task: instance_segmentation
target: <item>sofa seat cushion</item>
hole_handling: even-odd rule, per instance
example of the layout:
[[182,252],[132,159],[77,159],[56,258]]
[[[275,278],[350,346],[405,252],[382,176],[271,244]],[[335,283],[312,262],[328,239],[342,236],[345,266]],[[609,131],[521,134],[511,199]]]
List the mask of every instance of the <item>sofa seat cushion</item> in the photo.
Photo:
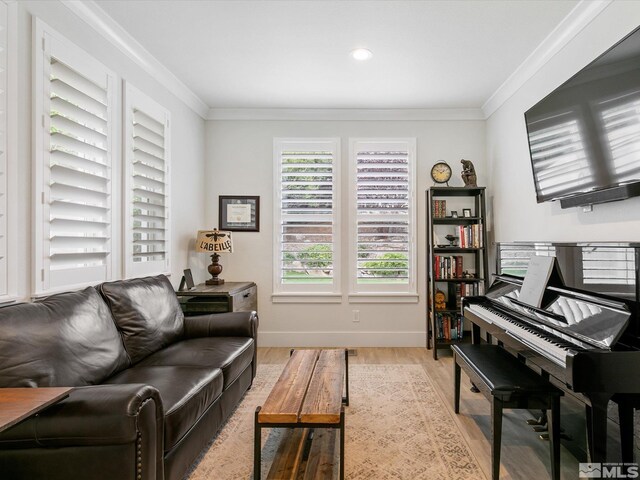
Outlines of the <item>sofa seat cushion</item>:
[[143,360],[140,364],[146,366],[174,365],[221,368],[224,379],[224,390],[233,383],[252,361],[255,347],[253,339],[246,337],[205,337],[185,340],[181,341],[155,353]]
[[136,366],[125,370],[104,382],[108,384],[146,384],[155,387],[159,392],[162,400],[164,420],[164,450],[168,451],[175,446],[223,392],[223,377],[220,369],[182,366]]

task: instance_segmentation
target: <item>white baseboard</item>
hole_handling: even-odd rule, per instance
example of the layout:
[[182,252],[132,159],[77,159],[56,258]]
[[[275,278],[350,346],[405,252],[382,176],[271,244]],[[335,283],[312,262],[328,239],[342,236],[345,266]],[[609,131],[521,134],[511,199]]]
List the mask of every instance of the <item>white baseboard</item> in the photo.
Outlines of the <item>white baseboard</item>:
[[258,342],[258,347],[426,347],[426,331],[380,332],[357,332],[353,331],[343,332],[306,332],[283,331],[259,331]]

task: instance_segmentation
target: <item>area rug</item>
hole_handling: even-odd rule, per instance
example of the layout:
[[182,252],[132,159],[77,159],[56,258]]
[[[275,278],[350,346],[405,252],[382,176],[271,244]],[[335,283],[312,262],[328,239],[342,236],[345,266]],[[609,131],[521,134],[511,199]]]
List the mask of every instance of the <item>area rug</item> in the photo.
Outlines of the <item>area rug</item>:
[[[478,463],[424,369],[418,365],[352,365],[349,369],[350,406],[346,408],[345,477],[349,479],[385,480],[389,479],[410,480],[448,480],[485,479]],[[188,477],[191,480],[236,480],[252,478],[254,417],[255,408],[263,403],[284,366],[263,364],[258,366],[258,372],[253,386]],[[262,430],[263,452],[262,478],[266,478],[283,429]]]

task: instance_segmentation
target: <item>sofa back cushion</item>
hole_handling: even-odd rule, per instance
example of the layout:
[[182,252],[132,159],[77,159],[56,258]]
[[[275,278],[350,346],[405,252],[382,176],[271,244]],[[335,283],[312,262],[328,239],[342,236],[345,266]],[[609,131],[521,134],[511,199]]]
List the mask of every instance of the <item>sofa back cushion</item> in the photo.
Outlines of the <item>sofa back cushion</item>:
[[183,335],[184,325],[184,317],[174,290],[166,276],[162,275],[154,277],[148,277],[104,283],[99,287],[102,294],[110,308],[118,328],[122,334],[125,348],[132,363],[136,363],[158,350],[181,339]]
[[91,287],[81,291],[54,295],[36,302],[13,305],[0,308],[0,387],[27,387],[82,386],[96,384],[125,368],[129,365],[120,334],[117,330],[107,306],[95,289]]

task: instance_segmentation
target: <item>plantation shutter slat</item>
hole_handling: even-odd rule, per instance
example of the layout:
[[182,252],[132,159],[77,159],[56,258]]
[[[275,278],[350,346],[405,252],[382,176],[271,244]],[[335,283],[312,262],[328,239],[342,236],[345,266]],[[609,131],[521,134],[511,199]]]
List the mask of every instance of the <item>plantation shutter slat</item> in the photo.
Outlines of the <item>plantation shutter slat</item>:
[[408,144],[398,150],[399,144],[391,150],[389,146],[355,142],[355,180],[356,196],[355,200],[356,238],[356,285],[409,284],[411,279],[412,245],[412,171]]
[[276,160],[278,165],[278,208],[277,215],[279,219],[278,232],[277,274],[276,282],[284,290],[308,289],[321,290],[333,290],[336,282],[334,274],[335,268],[337,238],[336,233],[337,204],[336,200],[337,150],[337,140],[328,141],[290,142],[280,142]]
[[44,40],[42,50],[38,49],[38,83],[43,84],[38,97],[42,112],[42,125],[36,125],[43,150],[38,153],[37,176],[42,198],[38,198],[40,225],[44,242],[36,250],[37,277],[40,281],[36,293],[101,282],[111,279],[112,255],[112,159],[114,74],[90,56],[38,21],[37,30]]
[[8,294],[8,199],[8,190],[9,186],[8,182],[7,135],[7,92],[8,82],[7,73],[8,65],[7,60],[8,40],[7,36],[8,18],[8,8],[6,3],[0,1],[0,299]]
[[126,169],[125,222],[125,273],[127,277],[164,273],[170,271],[169,180],[169,115],[167,110],[131,85],[127,85],[126,91],[125,132]]

